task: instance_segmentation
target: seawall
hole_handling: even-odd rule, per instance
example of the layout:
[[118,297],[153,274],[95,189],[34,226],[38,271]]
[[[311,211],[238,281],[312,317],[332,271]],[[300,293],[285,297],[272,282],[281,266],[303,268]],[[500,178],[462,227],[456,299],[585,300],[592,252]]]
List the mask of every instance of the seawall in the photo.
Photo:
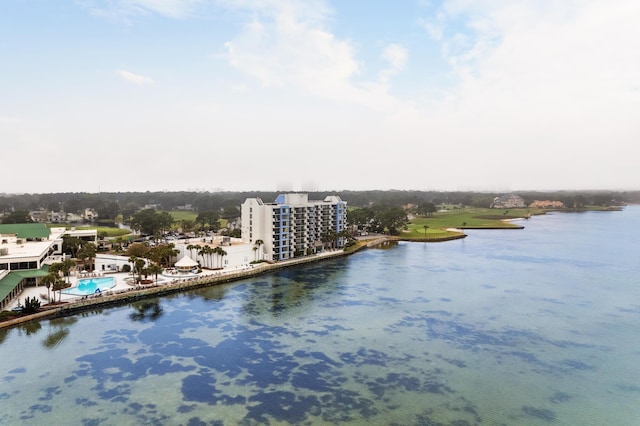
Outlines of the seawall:
[[140,300],[226,283],[253,277],[277,270],[290,267],[353,254],[366,246],[362,246],[354,250],[348,251],[339,250],[327,252],[318,255],[273,263],[266,263],[256,264],[251,267],[236,272],[215,274],[197,278],[175,280],[167,284],[138,287],[117,291],[106,291],[99,295],[93,295],[87,298],[51,307],[45,307],[38,312],[0,322],[0,329],[17,325],[25,322],[67,316],[91,309],[126,304]]

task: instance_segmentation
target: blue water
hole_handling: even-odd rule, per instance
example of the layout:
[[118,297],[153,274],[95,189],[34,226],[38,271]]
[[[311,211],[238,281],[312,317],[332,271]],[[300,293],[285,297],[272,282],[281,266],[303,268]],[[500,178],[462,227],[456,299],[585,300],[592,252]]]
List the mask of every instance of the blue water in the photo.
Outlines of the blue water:
[[438,244],[402,243],[387,249],[367,250],[349,257],[290,269],[244,281],[160,299],[0,331],[0,424],[221,424],[494,425],[637,425],[640,418],[640,262],[638,254],[640,207],[630,207],[621,212],[555,213],[523,221],[524,230],[470,231],[467,239]]
[[99,290],[101,291],[105,291],[114,287],[115,285],[115,281],[113,277],[98,277],[100,278],[79,279],[77,285],[77,286],[63,290],[62,293],[66,294],[75,295],[91,295],[95,293]]

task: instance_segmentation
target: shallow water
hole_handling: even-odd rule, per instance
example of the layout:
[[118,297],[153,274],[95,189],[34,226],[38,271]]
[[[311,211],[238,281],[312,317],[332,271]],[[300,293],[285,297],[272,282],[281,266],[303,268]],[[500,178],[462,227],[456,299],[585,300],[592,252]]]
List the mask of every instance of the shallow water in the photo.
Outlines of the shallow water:
[[439,244],[403,243],[384,249],[367,250],[357,254],[195,292],[0,331],[0,424],[419,424],[470,424],[543,425],[550,424],[635,425],[640,417],[640,306],[638,242],[640,207],[629,207],[622,212],[556,213],[523,221],[525,230],[469,231],[469,238]]

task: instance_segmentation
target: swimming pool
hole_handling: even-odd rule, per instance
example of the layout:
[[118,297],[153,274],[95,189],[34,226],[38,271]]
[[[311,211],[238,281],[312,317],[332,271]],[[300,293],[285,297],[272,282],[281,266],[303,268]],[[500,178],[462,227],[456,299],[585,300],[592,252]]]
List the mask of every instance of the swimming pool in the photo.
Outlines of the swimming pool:
[[72,295],[90,295],[99,292],[105,291],[110,289],[115,286],[115,281],[114,277],[98,277],[100,278],[79,279],[77,286],[66,289],[62,291],[63,294]]

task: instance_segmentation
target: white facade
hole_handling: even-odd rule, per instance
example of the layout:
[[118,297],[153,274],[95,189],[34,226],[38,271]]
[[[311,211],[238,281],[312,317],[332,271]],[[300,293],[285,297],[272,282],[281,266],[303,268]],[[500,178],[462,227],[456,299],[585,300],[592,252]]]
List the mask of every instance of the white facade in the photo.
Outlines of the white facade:
[[340,248],[345,245],[345,238],[340,234],[346,229],[346,203],[337,196],[329,196],[321,201],[308,201],[308,194],[291,193],[279,195],[274,203],[264,203],[260,198],[247,198],[241,207],[242,225],[242,239],[245,243],[254,244],[259,250],[263,250],[264,260],[283,260],[313,254],[323,250],[326,246]]
[[[213,269],[230,268],[245,266],[258,259],[253,246],[245,243],[241,239],[224,237],[215,237],[210,240],[208,240],[203,244],[196,239],[192,239],[192,243],[176,243],[175,248],[179,251],[178,258],[186,256],[200,263],[202,267]],[[198,250],[188,250],[189,245],[206,245],[213,247],[219,246],[227,253],[223,256],[215,255],[208,256],[204,258],[198,254]],[[228,241],[222,242],[224,238],[228,238]]]

